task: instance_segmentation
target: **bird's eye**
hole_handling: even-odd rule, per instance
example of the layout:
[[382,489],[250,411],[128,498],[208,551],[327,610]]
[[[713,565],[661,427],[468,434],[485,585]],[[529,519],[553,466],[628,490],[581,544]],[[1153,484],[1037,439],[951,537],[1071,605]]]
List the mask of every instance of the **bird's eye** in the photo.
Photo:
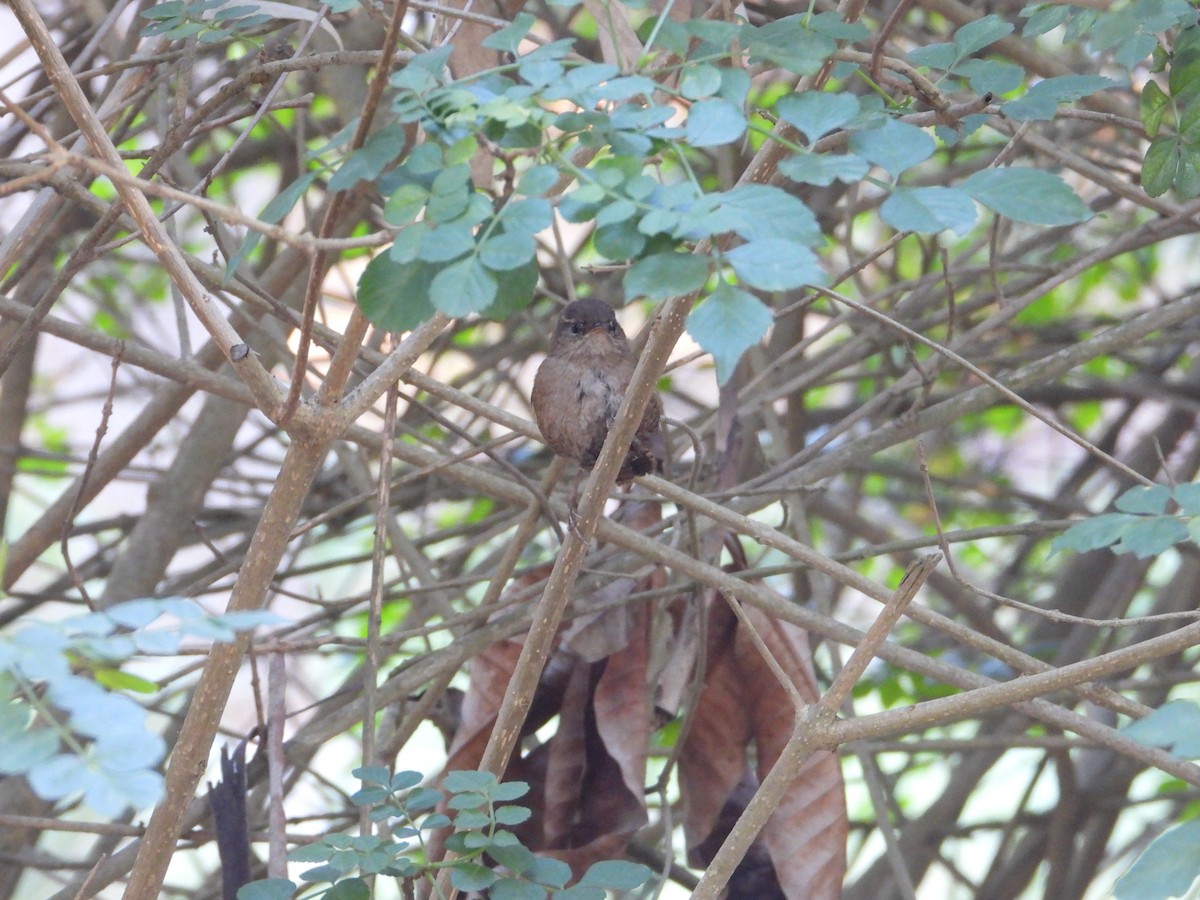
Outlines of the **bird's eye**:
[[615,334],[617,329],[617,325],[615,321],[607,323],[607,329],[610,334]]
[[571,323],[570,329],[572,334],[577,335],[581,335],[584,330],[583,322],[575,321]]

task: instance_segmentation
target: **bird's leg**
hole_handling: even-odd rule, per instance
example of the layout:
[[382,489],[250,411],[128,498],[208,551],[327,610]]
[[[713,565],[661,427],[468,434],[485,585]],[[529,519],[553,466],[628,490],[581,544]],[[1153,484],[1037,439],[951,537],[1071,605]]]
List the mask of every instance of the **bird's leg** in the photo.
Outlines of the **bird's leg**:
[[578,505],[580,497],[580,489],[584,475],[584,470],[577,467],[572,483],[570,495],[568,501],[568,531],[581,541],[587,542],[579,528]]

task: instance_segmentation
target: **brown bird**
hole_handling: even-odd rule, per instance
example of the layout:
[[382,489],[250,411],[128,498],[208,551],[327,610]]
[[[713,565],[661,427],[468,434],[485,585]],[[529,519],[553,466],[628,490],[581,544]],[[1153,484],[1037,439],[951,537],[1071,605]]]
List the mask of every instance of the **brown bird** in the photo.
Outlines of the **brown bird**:
[[[578,463],[584,470],[593,468],[631,379],[636,363],[627,340],[611,306],[595,298],[574,301],[563,309],[551,336],[548,354],[536,374],[531,397],[536,421],[547,444],[559,455]],[[658,394],[652,394],[616,480],[618,484],[627,483],[637,476],[662,470],[662,439],[659,429],[662,405]]]

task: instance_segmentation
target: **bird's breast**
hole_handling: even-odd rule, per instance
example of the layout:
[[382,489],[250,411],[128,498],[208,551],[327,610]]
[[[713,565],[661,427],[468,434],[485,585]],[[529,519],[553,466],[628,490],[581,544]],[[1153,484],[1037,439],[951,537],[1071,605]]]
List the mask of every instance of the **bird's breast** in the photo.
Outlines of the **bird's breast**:
[[589,367],[582,370],[579,374],[576,386],[576,395],[582,415],[588,419],[597,419],[605,423],[614,417],[622,399],[615,386],[612,377],[599,369]]

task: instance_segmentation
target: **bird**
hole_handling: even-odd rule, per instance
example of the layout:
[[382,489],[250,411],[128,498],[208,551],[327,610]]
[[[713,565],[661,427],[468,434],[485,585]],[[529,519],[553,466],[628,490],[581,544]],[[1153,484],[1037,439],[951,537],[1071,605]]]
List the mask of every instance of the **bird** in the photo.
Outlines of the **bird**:
[[[556,454],[577,463],[583,470],[593,468],[630,382],[636,362],[625,333],[618,322],[613,307],[600,299],[588,298],[572,302],[562,309],[549,340],[549,352],[536,373],[531,398],[535,419],[546,442]],[[663,444],[660,428],[662,400],[655,392],[650,398],[616,479],[618,484],[626,484],[635,477],[662,470]]]

